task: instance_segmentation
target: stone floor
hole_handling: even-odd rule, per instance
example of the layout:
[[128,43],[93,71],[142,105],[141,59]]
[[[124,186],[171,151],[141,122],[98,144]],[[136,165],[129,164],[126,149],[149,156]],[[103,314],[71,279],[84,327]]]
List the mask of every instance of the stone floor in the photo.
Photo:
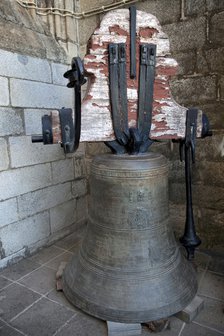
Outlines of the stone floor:
[[[68,261],[74,252],[77,252],[78,244],[76,236],[71,235],[51,246],[42,250],[33,256],[7,268],[0,273],[0,336],[17,336],[21,335],[34,336],[107,336],[107,330],[105,322],[86,315],[71,305],[65,298],[62,292],[57,292],[55,288],[55,273],[61,261]],[[159,336],[215,336],[224,335],[224,260],[217,256],[214,256],[203,253],[197,253],[196,260],[198,270],[199,290],[199,295],[204,299],[205,305],[204,309],[192,323],[186,324],[172,316],[170,329],[155,334]],[[146,327],[142,327],[142,335],[146,336],[152,333]]]

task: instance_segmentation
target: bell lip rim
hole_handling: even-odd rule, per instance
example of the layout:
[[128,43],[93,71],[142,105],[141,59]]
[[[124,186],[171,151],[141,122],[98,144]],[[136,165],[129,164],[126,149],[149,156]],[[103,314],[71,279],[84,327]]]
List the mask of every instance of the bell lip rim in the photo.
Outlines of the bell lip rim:
[[[188,294],[187,298],[181,302],[178,308],[171,310],[169,307],[173,305],[181,299],[179,298],[175,301],[170,303],[166,306],[161,307],[160,309],[163,310],[167,309],[167,313],[159,314],[153,314],[153,310],[135,311],[124,311],[116,309],[112,309],[105,307],[100,306],[100,305],[93,302],[88,301],[81,297],[74,291],[66,284],[65,278],[63,275],[62,280],[62,284],[63,292],[65,296],[71,304],[85,313],[89,315],[102,320],[107,321],[122,323],[145,323],[151,321],[160,319],[170,317],[178,313],[188,306],[193,300],[196,296],[198,291],[198,284],[195,278],[195,286],[192,286],[192,290]],[[140,314],[146,316],[144,317],[135,318],[130,316],[133,316]],[[121,314],[126,315],[121,318]],[[105,309],[106,309],[108,313],[105,313]]]
[[176,293],[173,301],[171,300],[168,304],[155,308],[150,309],[150,304],[143,310],[137,309],[130,311],[120,308],[108,307],[94,301],[90,297],[82,296],[82,293],[77,292],[73,280],[73,285],[71,286],[70,280],[74,278],[74,273],[71,273],[74,268],[70,266],[80,257],[74,255],[70,262],[66,266],[62,276],[62,289],[65,296],[73,305],[86,313],[102,320],[126,323],[142,323],[172,316],[178,313],[184,309],[192,302],[198,291],[198,283],[196,275],[196,270],[193,265],[185,258],[181,252],[179,252],[180,260],[177,267],[174,267],[176,271],[180,266],[186,270],[186,266],[191,275],[189,278],[188,284],[185,291]]

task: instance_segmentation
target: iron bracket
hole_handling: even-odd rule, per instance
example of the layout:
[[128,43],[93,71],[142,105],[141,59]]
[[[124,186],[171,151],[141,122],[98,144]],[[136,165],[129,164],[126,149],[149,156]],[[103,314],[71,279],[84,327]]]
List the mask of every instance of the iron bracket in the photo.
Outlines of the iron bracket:
[[72,109],[62,108],[64,109],[59,110],[59,114],[61,129],[61,134],[62,142],[61,144],[64,149],[65,153],[69,153],[73,152],[74,142],[74,128],[72,114]]

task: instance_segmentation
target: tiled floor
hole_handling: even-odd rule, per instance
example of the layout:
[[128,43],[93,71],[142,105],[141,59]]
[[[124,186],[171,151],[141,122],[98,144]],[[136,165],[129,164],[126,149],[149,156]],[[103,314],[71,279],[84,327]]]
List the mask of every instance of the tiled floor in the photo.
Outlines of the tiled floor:
[[[78,248],[77,236],[72,235],[51,246],[42,250],[37,254],[10,267],[0,272],[0,336],[17,336],[21,335],[34,336],[106,336],[107,332],[106,323],[83,313],[71,305],[65,298],[62,292],[55,291],[55,273],[61,261],[68,261],[72,255]],[[192,323],[186,324],[175,318],[171,317],[171,328],[155,335],[162,336],[215,336],[224,335],[224,260],[218,257],[211,256],[207,254],[198,253],[196,257],[196,261],[198,268],[199,290],[199,295],[204,299],[205,305],[204,309]],[[142,327],[142,335],[146,336],[151,333],[146,327]]]

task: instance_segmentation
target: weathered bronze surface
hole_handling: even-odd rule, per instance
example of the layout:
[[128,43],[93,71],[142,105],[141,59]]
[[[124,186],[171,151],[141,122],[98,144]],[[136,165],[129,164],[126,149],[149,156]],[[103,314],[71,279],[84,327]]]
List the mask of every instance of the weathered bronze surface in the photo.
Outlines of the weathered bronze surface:
[[63,290],[68,299],[76,306],[88,313],[102,319],[126,323],[145,322],[167,317],[183,309],[192,300],[196,293],[197,287],[195,272],[191,264],[182,255],[168,220],[168,167],[165,157],[154,152],[140,155],[116,155],[110,154],[98,156],[94,159],[91,167],[90,188],[90,206],[87,232],[78,256],[73,258],[66,268],[63,277]]

